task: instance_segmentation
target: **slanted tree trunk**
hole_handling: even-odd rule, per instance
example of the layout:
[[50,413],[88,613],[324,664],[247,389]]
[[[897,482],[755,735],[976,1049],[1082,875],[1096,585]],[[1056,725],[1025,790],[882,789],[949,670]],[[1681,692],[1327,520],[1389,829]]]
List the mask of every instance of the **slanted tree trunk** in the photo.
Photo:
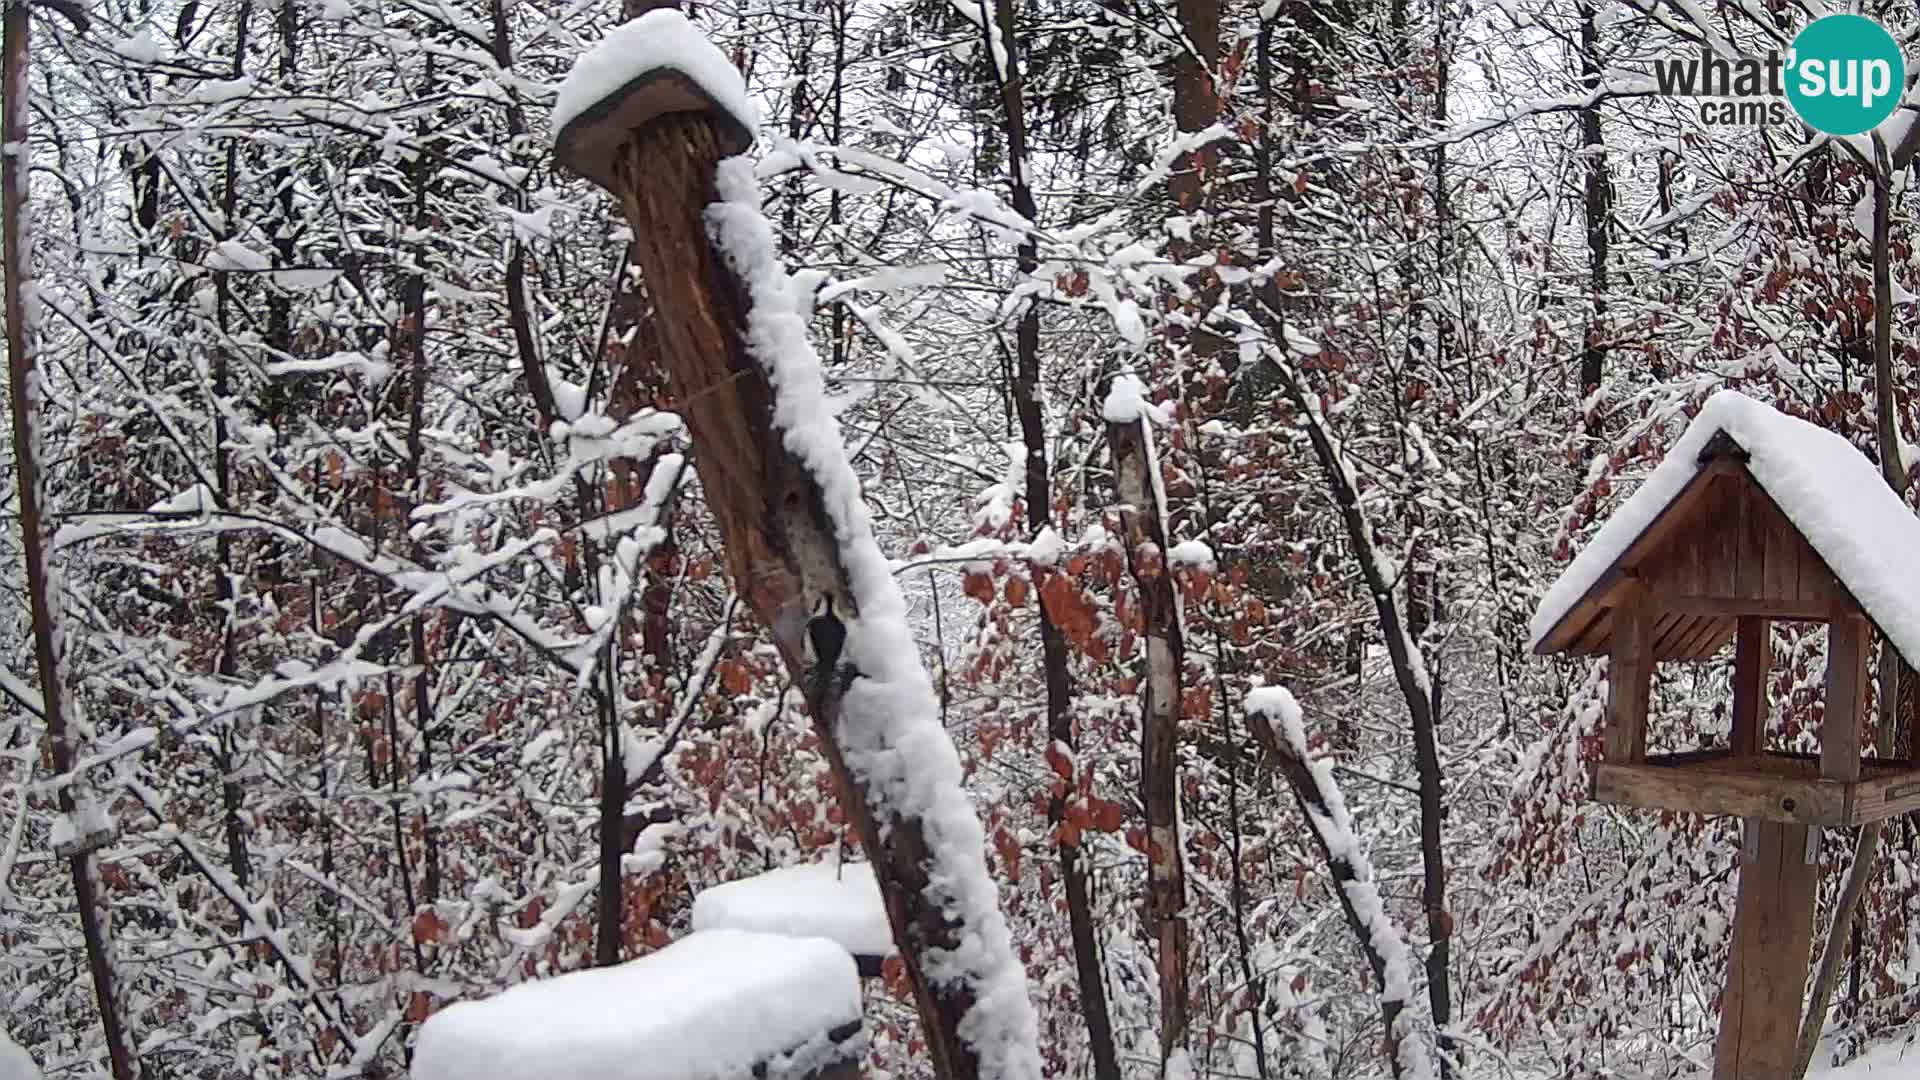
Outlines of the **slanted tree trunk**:
[[[1373,528],[1360,502],[1353,472],[1342,447],[1296,368],[1281,355],[1272,356],[1282,387],[1308,435],[1342,521],[1353,560],[1372,599],[1398,688],[1408,709],[1419,791],[1424,906],[1431,940],[1441,959],[1438,967],[1429,953],[1429,977],[1447,978],[1445,944],[1450,938],[1453,921],[1446,902],[1446,873],[1442,840],[1443,782],[1431,680],[1422,655],[1407,631],[1407,624],[1375,542]],[[1276,291],[1269,286],[1256,295],[1255,314],[1274,343],[1285,342],[1282,313]],[[1435,1007],[1444,1008],[1448,999],[1438,996]]]
[[[1081,1015],[1085,1020],[1096,1080],[1119,1080],[1120,1076],[1086,871],[1078,841],[1060,837],[1058,850],[1079,988]],[[1016,369],[1011,389],[1026,452],[1026,514],[1031,536],[1052,523],[1052,503],[1045,425],[1040,400],[1039,305],[1028,300],[1016,328]],[[1009,68],[1001,82],[1013,209],[1032,222],[1038,216],[1029,176],[1023,75],[1018,60],[1013,0],[996,0],[996,18]],[[1048,739],[1065,747],[1079,769],[1066,639],[1042,603],[1037,608],[1047,700]],[[1037,269],[1036,243],[1029,237],[1018,249],[1018,272],[1023,281]],[[1067,799],[1063,793],[1049,800],[1049,822],[1057,827],[1064,817]]]
[[[39,468],[38,413],[45,387],[35,362],[28,305],[30,255],[27,220],[29,137],[29,6],[23,2],[6,5],[0,28],[0,270],[5,276],[4,296],[20,532],[37,668],[61,814],[72,815],[76,808],[74,789],[83,779],[73,775],[74,751],[68,726],[53,587],[48,566],[43,480]],[[79,848],[66,857],[75,895],[89,969],[114,1080],[134,1080],[134,1068],[114,996],[114,981],[91,852],[83,835]]]
[[[1287,706],[1258,704],[1250,695],[1247,712],[1249,726],[1266,752],[1266,760],[1287,784],[1313,833],[1344,915],[1380,990],[1379,1002],[1384,1034],[1384,1048],[1395,1078],[1411,1073],[1420,1080],[1427,1076],[1429,1061],[1418,1045],[1405,1045],[1402,1016],[1410,987],[1395,988],[1395,982],[1410,981],[1411,960],[1405,943],[1380,908],[1372,871],[1354,836],[1342,827],[1347,815],[1337,789],[1331,787],[1331,774],[1318,774],[1303,755],[1304,745],[1276,731],[1273,722],[1286,720],[1275,713]],[[1371,904],[1356,904],[1355,887],[1374,892]]]

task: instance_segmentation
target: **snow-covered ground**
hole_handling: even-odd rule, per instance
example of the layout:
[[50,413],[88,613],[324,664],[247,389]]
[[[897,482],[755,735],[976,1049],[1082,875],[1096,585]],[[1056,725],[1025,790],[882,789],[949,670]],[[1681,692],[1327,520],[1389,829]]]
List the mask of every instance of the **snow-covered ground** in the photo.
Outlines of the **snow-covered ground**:
[[1920,1078],[1920,1047],[1910,1037],[1874,1046],[1859,1057],[1843,1065],[1823,1068],[1816,1064],[1808,1073],[1809,1080],[1904,1080],[1908,1078]]
[[23,1049],[13,1042],[4,1031],[0,1029],[0,1080],[41,1080],[42,1075],[33,1058]]

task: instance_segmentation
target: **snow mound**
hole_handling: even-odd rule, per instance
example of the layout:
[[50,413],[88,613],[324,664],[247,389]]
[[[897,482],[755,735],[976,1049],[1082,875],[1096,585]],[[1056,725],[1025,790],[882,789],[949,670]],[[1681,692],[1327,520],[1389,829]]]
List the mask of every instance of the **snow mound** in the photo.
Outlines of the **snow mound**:
[[4,1031],[0,1031],[0,1080],[42,1080],[42,1074],[34,1060],[28,1052],[13,1042]]
[[1615,511],[1547,593],[1531,621],[1529,649],[1538,645],[1701,470],[1700,452],[1715,434],[1723,431],[1748,454],[1747,469],[1909,663],[1920,663],[1920,575],[1912,571],[1913,552],[1920,551],[1920,518],[1886,485],[1877,467],[1841,435],[1792,417],[1735,391],[1723,389],[1712,396],[1665,457],[1628,500]]
[[1816,1057],[1816,1064],[1808,1071],[1808,1080],[1909,1080],[1920,1075],[1920,1046],[1915,1046],[1912,1037],[1882,1043],[1868,1049],[1858,1057],[1842,1065],[1823,1067],[1817,1063],[1825,1057],[1824,1052]]
[[1102,404],[1102,416],[1107,422],[1121,424],[1139,421],[1143,418],[1164,426],[1172,421],[1171,408],[1166,405],[1154,405],[1149,401],[1147,389],[1138,377],[1129,373],[1123,373],[1113,378],[1109,391]]
[[677,10],[659,7],[617,28],[577,60],[559,88],[551,119],[551,130],[556,138],[570,123],[647,72],[668,68],[687,77],[749,133],[758,128],[758,113],[748,96],[741,75],[727,57]]
[[872,866],[864,862],[834,866],[823,863],[782,868],[701,891],[694,903],[692,921],[696,931],[731,929],[791,936],[829,938],[854,955],[885,957],[896,951],[891,929]]
[[654,954],[615,966],[580,971],[517,986],[488,999],[456,1003],[433,1015],[420,1029],[411,1074],[415,1080],[718,1080],[747,1075],[755,1065],[821,1042],[823,1035],[861,1020],[860,986],[852,958],[832,941],[719,930],[695,933]]

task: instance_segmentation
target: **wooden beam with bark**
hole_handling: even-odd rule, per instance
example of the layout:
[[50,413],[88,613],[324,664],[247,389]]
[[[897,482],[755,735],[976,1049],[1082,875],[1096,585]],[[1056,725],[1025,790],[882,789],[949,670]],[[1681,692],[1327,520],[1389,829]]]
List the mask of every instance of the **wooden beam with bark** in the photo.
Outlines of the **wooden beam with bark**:
[[1183,1043],[1188,1021],[1188,975],[1189,933],[1184,916],[1186,900],[1178,809],[1178,755],[1185,653],[1177,594],[1174,585],[1157,456],[1143,387],[1134,375],[1117,375],[1104,396],[1107,441],[1111,450],[1129,570],[1140,596],[1147,661],[1141,732],[1141,796],[1146,818],[1148,842],[1147,921],[1158,942],[1157,966],[1161,1003],[1161,1054],[1163,1062]]
[[619,200],[634,237],[633,253],[655,302],[660,361],[691,440],[706,501],[718,525],[734,586],[772,639],[806,701],[846,811],[872,863],[923,1026],[927,1059],[939,1077],[1038,1077],[1037,1023],[986,866],[983,832],[959,785],[959,764],[903,618],[904,604],[878,550],[836,425],[800,383],[818,384],[819,370],[777,264],[749,164],[724,161],[744,149],[748,126],[722,103],[744,90],[702,80],[739,79],[723,56],[671,11],[653,11],[622,28],[618,55],[583,58],[576,77],[596,59],[628,64],[649,33],[674,33],[680,48],[655,70],[622,70],[602,98],[557,125],[556,152],[567,167],[603,183]]

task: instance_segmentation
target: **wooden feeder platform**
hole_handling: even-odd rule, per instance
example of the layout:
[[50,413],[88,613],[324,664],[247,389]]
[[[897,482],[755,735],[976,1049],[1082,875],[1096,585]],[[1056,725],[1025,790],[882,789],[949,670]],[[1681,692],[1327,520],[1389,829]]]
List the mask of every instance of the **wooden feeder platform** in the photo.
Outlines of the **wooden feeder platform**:
[[1783,823],[1829,827],[1852,827],[1893,818],[1920,809],[1920,764],[1910,761],[1863,758],[1857,782],[1821,778],[1819,755],[1775,752],[1736,756],[1725,748],[1649,756],[1641,763],[1602,762],[1596,766],[1594,798],[1613,805],[1712,815],[1729,815]]

